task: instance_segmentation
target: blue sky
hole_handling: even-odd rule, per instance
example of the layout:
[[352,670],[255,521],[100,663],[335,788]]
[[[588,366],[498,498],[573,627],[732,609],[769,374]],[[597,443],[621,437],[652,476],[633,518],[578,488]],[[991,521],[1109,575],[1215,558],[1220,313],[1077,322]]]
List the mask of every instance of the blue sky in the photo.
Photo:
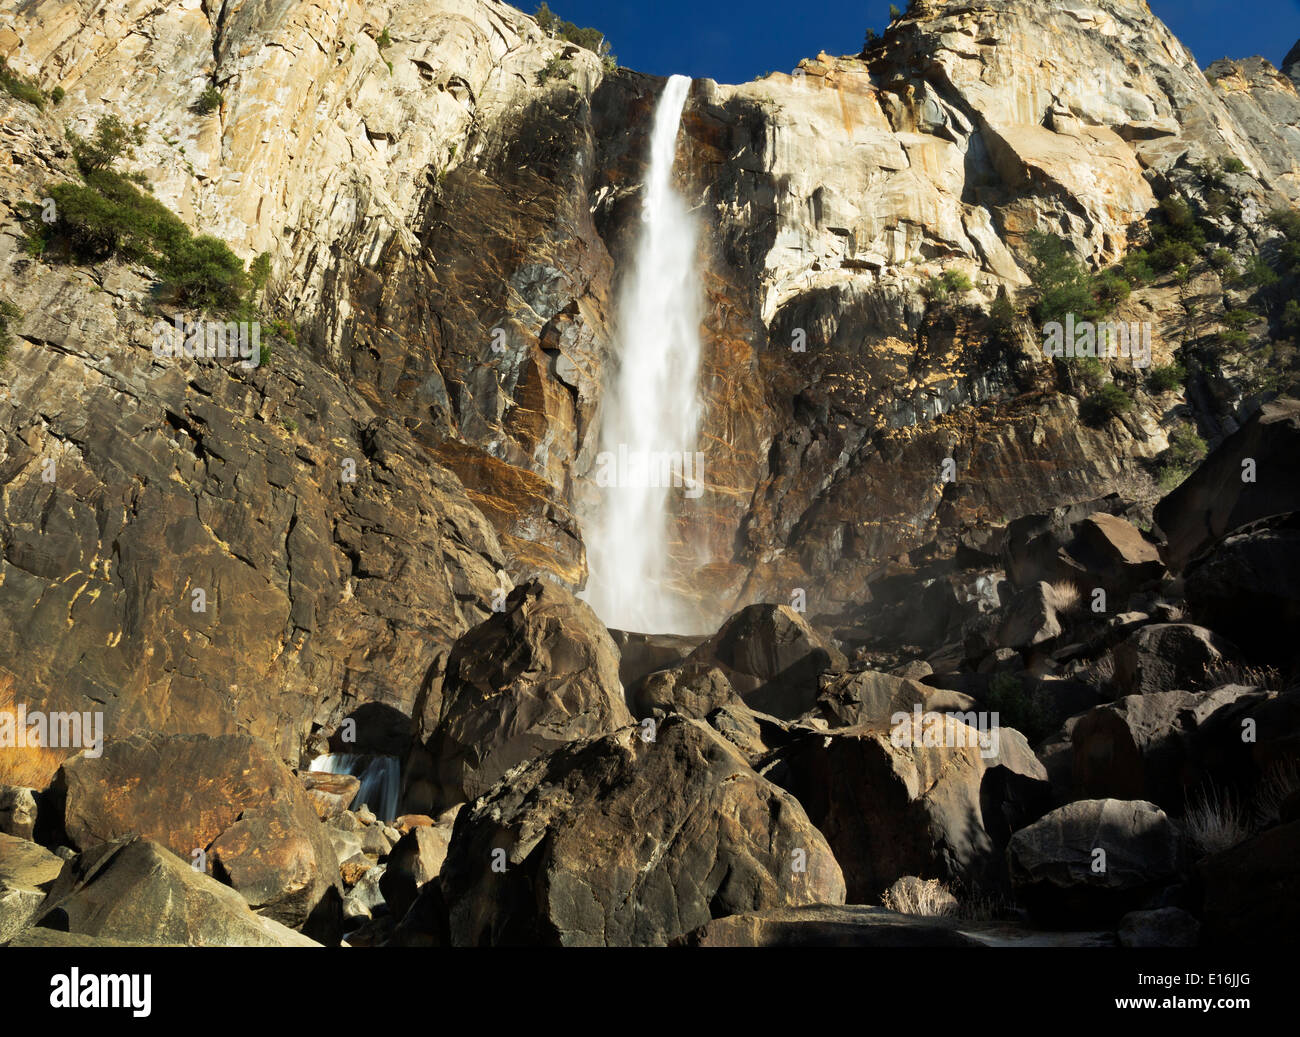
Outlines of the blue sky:
[[[835,55],[859,51],[868,25],[880,31],[888,20],[889,0],[636,0],[552,0],[551,6],[561,17],[581,25],[601,28],[611,40],[622,65],[657,75],[680,73],[729,83],[744,82],[771,71],[790,71],[802,57],[813,56],[822,49]],[[1193,52],[1202,67],[1224,56],[1239,57],[1261,54],[1277,64],[1300,36],[1300,0],[1150,0],[1152,8]],[[539,6],[536,0],[513,0],[530,14]],[[903,8],[907,0],[895,0]]]

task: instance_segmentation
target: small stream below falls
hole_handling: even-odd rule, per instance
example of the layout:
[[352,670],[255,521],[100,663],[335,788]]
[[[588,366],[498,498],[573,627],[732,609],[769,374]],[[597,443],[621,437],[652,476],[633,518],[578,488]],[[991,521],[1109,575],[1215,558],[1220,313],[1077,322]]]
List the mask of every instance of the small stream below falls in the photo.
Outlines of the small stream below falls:
[[357,776],[361,783],[360,788],[349,808],[355,810],[364,804],[382,821],[393,821],[397,816],[401,784],[400,763],[396,757],[358,754],[329,754],[318,757],[310,763],[309,770],[313,772]]

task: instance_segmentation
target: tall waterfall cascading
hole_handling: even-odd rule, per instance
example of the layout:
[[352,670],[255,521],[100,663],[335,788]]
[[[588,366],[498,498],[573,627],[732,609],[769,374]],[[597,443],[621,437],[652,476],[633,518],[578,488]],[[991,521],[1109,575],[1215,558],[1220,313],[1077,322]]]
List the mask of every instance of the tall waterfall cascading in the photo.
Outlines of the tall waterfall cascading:
[[670,522],[674,494],[697,500],[703,490],[702,456],[696,449],[700,412],[697,383],[700,354],[701,289],[697,269],[698,227],[687,205],[672,187],[676,140],[691,81],[682,75],[669,78],[657,107],[652,128],[649,169],[644,187],[641,231],[631,271],[620,292],[617,327],[618,370],[616,379],[606,387],[596,477],[603,504],[588,537],[589,582],[583,596],[608,627],[662,633],[694,633],[691,612],[671,588]]
[[357,776],[360,780],[360,787],[350,806],[354,810],[365,804],[381,821],[393,821],[397,815],[400,793],[400,762],[393,756],[367,756],[356,754],[331,754],[318,757],[310,763],[309,770],[313,772]]

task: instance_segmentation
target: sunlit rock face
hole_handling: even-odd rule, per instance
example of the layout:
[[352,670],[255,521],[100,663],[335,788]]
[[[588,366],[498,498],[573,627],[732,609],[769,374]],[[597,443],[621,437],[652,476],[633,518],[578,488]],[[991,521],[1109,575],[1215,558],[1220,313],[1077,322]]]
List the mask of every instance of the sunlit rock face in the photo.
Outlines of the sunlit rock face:
[[[221,732],[247,726],[289,752],[371,699],[417,714],[436,699],[439,653],[491,613],[494,595],[534,573],[582,588],[604,391],[612,372],[617,301],[634,247],[659,78],[603,69],[592,53],[546,37],[527,15],[490,0],[297,4],[125,3],[89,19],[90,4],[32,0],[0,32],[0,50],[15,69],[67,94],[55,114],[0,97],[9,163],[0,167],[0,274],[24,317],[6,378],[14,404],[0,428],[12,472],[5,544],[11,573],[0,588],[5,650],[34,674],[31,702],[62,692],[103,700],[134,724]],[[947,551],[960,530],[1119,490],[1166,444],[1162,404],[1138,390],[1136,410],[1100,431],[1084,426],[1040,355],[1033,328],[995,344],[983,314],[999,290],[1024,285],[1024,237],[1033,228],[1058,232],[1099,263],[1118,259],[1164,185],[1199,191],[1195,164],[1235,156],[1247,170],[1229,179],[1244,212],[1233,240],[1256,245],[1265,212],[1295,186],[1289,81],[1248,64],[1211,84],[1142,2],[920,3],[863,57],[825,57],[742,86],[693,83],[677,140],[675,184],[700,219],[702,496],[675,499],[669,537],[678,588],[695,600],[701,633],[749,602],[803,600],[811,613],[862,602],[871,576],[931,543]],[[106,111],[146,128],[131,163],[196,231],[221,236],[243,257],[272,253],[271,307],[299,327],[299,344],[261,373],[213,378],[153,364],[146,347],[148,282],[127,268],[51,270],[22,254],[15,212],[49,181],[73,175],[61,123],[87,130]],[[1133,294],[1124,315],[1156,323],[1155,363],[1166,363],[1176,342],[1173,289],[1161,284]],[[200,581],[240,602],[242,623],[207,641],[183,598]],[[922,288],[944,269],[965,273],[975,286],[956,306],[930,306]],[[36,460],[57,447],[77,483],[43,491]],[[192,107],[208,84],[222,91],[219,108],[203,116]],[[356,486],[337,477],[345,457],[361,465]],[[188,568],[149,575],[182,548]],[[67,648],[56,658],[44,647],[57,629]]]

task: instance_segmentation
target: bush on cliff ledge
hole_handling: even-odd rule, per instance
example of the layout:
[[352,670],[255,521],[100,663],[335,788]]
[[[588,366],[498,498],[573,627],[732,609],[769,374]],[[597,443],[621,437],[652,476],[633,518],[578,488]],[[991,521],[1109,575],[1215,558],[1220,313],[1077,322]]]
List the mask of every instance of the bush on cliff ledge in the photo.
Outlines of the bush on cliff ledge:
[[249,316],[256,292],[261,290],[269,273],[269,259],[258,263],[251,278],[240,259],[219,239],[207,235],[195,236],[178,216],[135,184],[141,179],[115,170],[118,160],[133,153],[133,146],[142,142],[142,131],[111,115],[101,117],[89,139],[67,132],[83,183],[65,182],[46,186],[46,194],[53,202],[53,222],[44,222],[42,206],[29,207],[33,225],[27,248],[32,255],[44,255],[53,247],[70,261],[80,263],[99,262],[111,257],[146,265],[158,275],[175,300],[197,308]]

